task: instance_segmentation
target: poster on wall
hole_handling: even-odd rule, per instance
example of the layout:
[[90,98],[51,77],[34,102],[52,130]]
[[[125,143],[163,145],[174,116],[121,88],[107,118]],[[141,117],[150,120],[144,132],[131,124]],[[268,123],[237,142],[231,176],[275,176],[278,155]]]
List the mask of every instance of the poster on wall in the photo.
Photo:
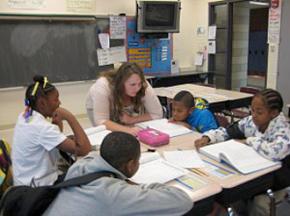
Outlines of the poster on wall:
[[280,40],[280,33],[281,15],[281,10],[282,0],[271,0],[271,6],[269,10],[268,27],[268,43],[271,44],[279,44]]
[[8,0],[8,7],[12,9],[21,9],[34,10],[38,10],[44,8],[46,4],[46,0]]
[[96,7],[96,0],[66,0],[67,11],[70,12],[88,13],[95,13]]
[[172,36],[170,33],[168,38],[145,38],[144,35],[140,34],[136,32],[136,21],[134,17],[127,17],[127,51],[128,61],[137,63],[144,69],[144,73],[148,75],[150,74],[153,75],[171,73],[171,63],[173,46],[172,41]]

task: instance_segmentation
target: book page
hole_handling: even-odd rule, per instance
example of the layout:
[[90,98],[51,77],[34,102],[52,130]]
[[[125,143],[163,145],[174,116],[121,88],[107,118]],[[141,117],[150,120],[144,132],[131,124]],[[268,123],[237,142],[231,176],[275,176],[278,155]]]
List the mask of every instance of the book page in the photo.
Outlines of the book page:
[[155,129],[167,134],[171,137],[177,136],[192,132],[193,131],[181,125],[176,124],[168,122],[168,119],[162,118],[164,119],[160,119],[143,122],[136,124],[136,126],[143,128],[147,128],[147,127]]
[[155,152],[143,152],[141,155],[139,162],[140,164],[144,164],[151,161],[156,160],[161,158],[161,156],[157,151]]
[[101,125],[101,126],[89,128],[85,129],[85,133],[86,133],[90,142],[92,146],[100,146],[103,140],[111,131],[106,129],[107,128],[103,125]]
[[274,162],[265,158],[259,154],[251,147],[237,141],[233,140],[229,140],[227,141],[207,146],[200,148],[200,153],[201,153],[209,157],[218,161],[223,161],[235,168],[241,173],[245,174],[253,172],[273,166],[279,164],[279,162]]
[[203,162],[196,151],[194,150],[184,150],[180,151],[178,150],[176,151],[167,151],[163,152],[164,158],[168,161],[178,166],[185,168],[196,168],[203,167],[205,166]]
[[144,164],[140,164],[139,170],[137,172],[131,179],[133,182],[146,184],[155,183],[165,183],[179,177],[188,173],[188,171],[184,169],[177,167],[162,159],[158,159]]

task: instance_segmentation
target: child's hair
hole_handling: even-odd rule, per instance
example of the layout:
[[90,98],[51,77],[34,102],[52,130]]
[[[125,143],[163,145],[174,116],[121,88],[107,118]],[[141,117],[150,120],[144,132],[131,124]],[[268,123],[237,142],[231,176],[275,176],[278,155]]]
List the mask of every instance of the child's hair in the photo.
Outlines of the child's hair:
[[36,103],[39,97],[41,96],[45,96],[50,92],[56,89],[55,86],[49,83],[47,77],[42,76],[38,75],[35,75],[33,78],[34,83],[30,84],[27,88],[25,95],[25,103],[26,107],[25,116],[27,118],[32,115],[32,111],[36,109]]
[[173,100],[178,102],[182,102],[186,107],[191,108],[195,106],[195,99],[191,93],[187,91],[183,91],[185,90],[181,91],[174,96]]
[[117,132],[112,132],[105,137],[101,145],[100,150],[100,154],[104,160],[114,167],[115,168],[119,170],[120,167],[127,163],[131,160],[136,160],[140,155],[140,144],[138,140],[133,136],[127,133],[123,132],[119,132],[115,131]]
[[266,106],[271,110],[279,110],[277,111],[281,112],[283,108],[283,100],[281,95],[278,91],[271,89],[265,89],[257,93],[254,97],[261,97]]

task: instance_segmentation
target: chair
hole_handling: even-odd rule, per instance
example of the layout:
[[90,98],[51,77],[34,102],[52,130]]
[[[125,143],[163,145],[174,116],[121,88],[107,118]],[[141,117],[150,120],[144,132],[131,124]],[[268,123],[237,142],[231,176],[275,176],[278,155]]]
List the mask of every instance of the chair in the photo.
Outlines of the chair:
[[214,117],[215,117],[218,124],[220,126],[225,128],[230,125],[230,123],[226,115],[223,114],[225,113],[221,113],[217,112],[218,113],[214,113]]
[[[229,115],[231,118],[231,123],[233,123],[235,119],[236,118],[241,119],[250,115],[250,108],[248,107],[242,107],[240,108],[236,108],[229,111],[225,111],[224,115]],[[240,92],[252,94],[254,95],[260,91],[260,89],[252,87],[241,87],[240,90]]]

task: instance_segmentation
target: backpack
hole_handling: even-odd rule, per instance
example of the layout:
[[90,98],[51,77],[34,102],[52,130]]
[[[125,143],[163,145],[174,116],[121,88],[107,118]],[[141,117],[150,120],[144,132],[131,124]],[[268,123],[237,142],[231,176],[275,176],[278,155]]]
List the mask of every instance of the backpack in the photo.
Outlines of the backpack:
[[56,197],[59,192],[62,188],[78,186],[87,184],[92,181],[105,176],[111,177],[115,177],[115,174],[108,172],[95,172],[82,176],[66,180],[56,185],[48,186],[43,186],[35,187],[20,185],[22,186],[13,186],[8,189],[4,194],[0,202],[0,216],[35,216],[42,215],[44,212]]
[[7,188],[12,185],[12,173],[11,166],[10,149],[10,145],[6,142],[4,140],[0,140],[0,199],[2,195]]

